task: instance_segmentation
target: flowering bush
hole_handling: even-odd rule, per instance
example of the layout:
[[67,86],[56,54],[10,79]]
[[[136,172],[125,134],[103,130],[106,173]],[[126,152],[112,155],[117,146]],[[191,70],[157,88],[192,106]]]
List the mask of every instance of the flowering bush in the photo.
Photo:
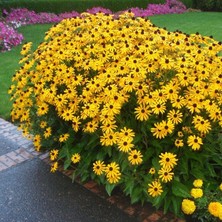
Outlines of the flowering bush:
[[173,211],[176,215],[180,214],[181,204],[192,206],[188,213],[193,213],[195,205],[192,201],[190,191],[193,185],[192,181],[198,178],[208,182],[213,187],[219,184],[222,176],[221,143],[221,136],[220,132],[222,124],[221,108],[222,72],[222,60],[218,53],[222,50],[221,43],[198,34],[188,35],[178,32],[169,32],[161,28],[156,27],[147,19],[134,17],[132,13],[121,14],[118,19],[114,19],[112,15],[82,13],[83,16],[64,20],[49,30],[45,38],[36,51],[31,52],[31,42],[24,45],[21,53],[24,57],[19,61],[22,65],[12,79],[14,83],[9,90],[13,101],[12,120],[20,122],[24,135],[33,135],[33,139],[36,150],[50,150],[50,158],[52,162],[51,172],[55,172],[61,159],[65,169],[74,166],[73,178],[80,176],[83,181],[90,178],[104,185],[109,195],[116,186],[121,187],[124,193],[130,196],[133,203],[139,201],[143,202],[148,201],[158,208],[162,206],[165,212]]
[[160,14],[166,14],[179,13],[183,13],[186,11],[186,7],[183,3],[176,0],[166,0],[166,3],[164,4],[148,4],[147,8],[145,9],[141,9],[137,7],[135,8],[131,8],[131,10],[135,15],[136,16],[140,16],[145,17]]
[[1,21],[0,22],[0,52],[6,51],[10,50],[13,46],[19,45],[22,41],[23,39],[23,35],[18,33],[14,28],[6,24],[5,22]]

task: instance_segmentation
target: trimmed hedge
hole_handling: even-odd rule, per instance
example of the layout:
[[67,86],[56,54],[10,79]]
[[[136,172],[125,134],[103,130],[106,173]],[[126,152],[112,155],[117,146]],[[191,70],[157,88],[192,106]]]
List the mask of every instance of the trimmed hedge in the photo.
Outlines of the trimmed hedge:
[[50,12],[59,13],[67,11],[72,11],[74,10],[78,12],[83,12],[90,8],[99,6],[101,7],[108,8],[112,11],[115,12],[127,9],[133,7],[146,8],[149,3],[154,3],[156,4],[165,2],[165,0],[150,0],[146,1],[142,0],[123,0],[119,1],[113,0],[83,0],[85,1],[79,0],[63,0],[65,1],[57,0],[52,0],[48,1],[40,0],[36,1],[32,0],[19,0],[21,1],[16,0],[4,1],[4,0],[0,2],[0,8],[8,10],[8,9],[13,8],[26,8],[30,10],[34,10],[36,12]]
[[222,1],[220,0],[193,0],[193,3],[194,7],[200,9],[204,11],[222,11]]

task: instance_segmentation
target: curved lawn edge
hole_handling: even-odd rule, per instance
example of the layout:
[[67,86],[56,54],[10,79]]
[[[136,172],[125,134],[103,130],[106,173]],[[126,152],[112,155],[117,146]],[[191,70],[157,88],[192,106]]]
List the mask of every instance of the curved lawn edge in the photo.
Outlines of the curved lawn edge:
[[208,36],[213,36],[213,38],[219,41],[222,41],[222,13],[218,12],[186,12],[188,13],[179,14],[159,15],[155,15],[148,18],[157,26],[162,27],[166,27],[168,31],[172,31],[179,30],[188,34],[199,32],[201,35]]

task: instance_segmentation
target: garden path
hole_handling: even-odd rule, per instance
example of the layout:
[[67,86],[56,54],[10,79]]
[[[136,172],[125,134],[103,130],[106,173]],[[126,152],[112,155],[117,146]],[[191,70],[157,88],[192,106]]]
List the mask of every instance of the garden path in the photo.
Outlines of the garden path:
[[130,205],[129,200],[117,192],[111,197],[106,194],[102,188],[97,186],[94,182],[90,181],[84,184],[77,182],[72,183],[70,178],[71,172],[60,169],[59,171],[54,174],[50,173],[50,168],[49,164],[48,153],[40,153],[35,151],[32,142],[24,138],[16,126],[0,118],[0,210],[0,222],[45,222],[66,222],[66,221],[81,222],[153,222],[157,221],[162,222],[182,222],[183,220],[175,218],[172,214],[165,215],[160,211],[155,211],[149,204],[142,207],[139,205]]

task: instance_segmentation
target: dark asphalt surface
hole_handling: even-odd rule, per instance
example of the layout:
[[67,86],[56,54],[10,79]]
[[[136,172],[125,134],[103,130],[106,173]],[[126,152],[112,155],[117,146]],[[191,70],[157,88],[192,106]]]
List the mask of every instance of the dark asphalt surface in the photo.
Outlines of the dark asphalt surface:
[[[114,205],[99,197],[82,186],[76,183],[72,183],[71,179],[59,172],[52,174],[48,165],[36,157],[36,158],[25,161],[0,172],[0,222],[135,222],[137,219],[133,219],[119,209]],[[0,156],[13,150],[18,149],[19,145],[0,135]]]
[[37,158],[33,160],[30,160],[1,172],[0,173],[0,221],[3,222],[64,222],[68,221],[79,222],[135,222],[136,220],[131,218],[118,209],[118,208],[76,183],[72,183],[68,177],[58,172],[54,174],[49,172],[49,166]]
[[4,154],[8,153],[19,148],[19,145],[15,142],[9,140],[5,137],[0,135],[0,156]]

